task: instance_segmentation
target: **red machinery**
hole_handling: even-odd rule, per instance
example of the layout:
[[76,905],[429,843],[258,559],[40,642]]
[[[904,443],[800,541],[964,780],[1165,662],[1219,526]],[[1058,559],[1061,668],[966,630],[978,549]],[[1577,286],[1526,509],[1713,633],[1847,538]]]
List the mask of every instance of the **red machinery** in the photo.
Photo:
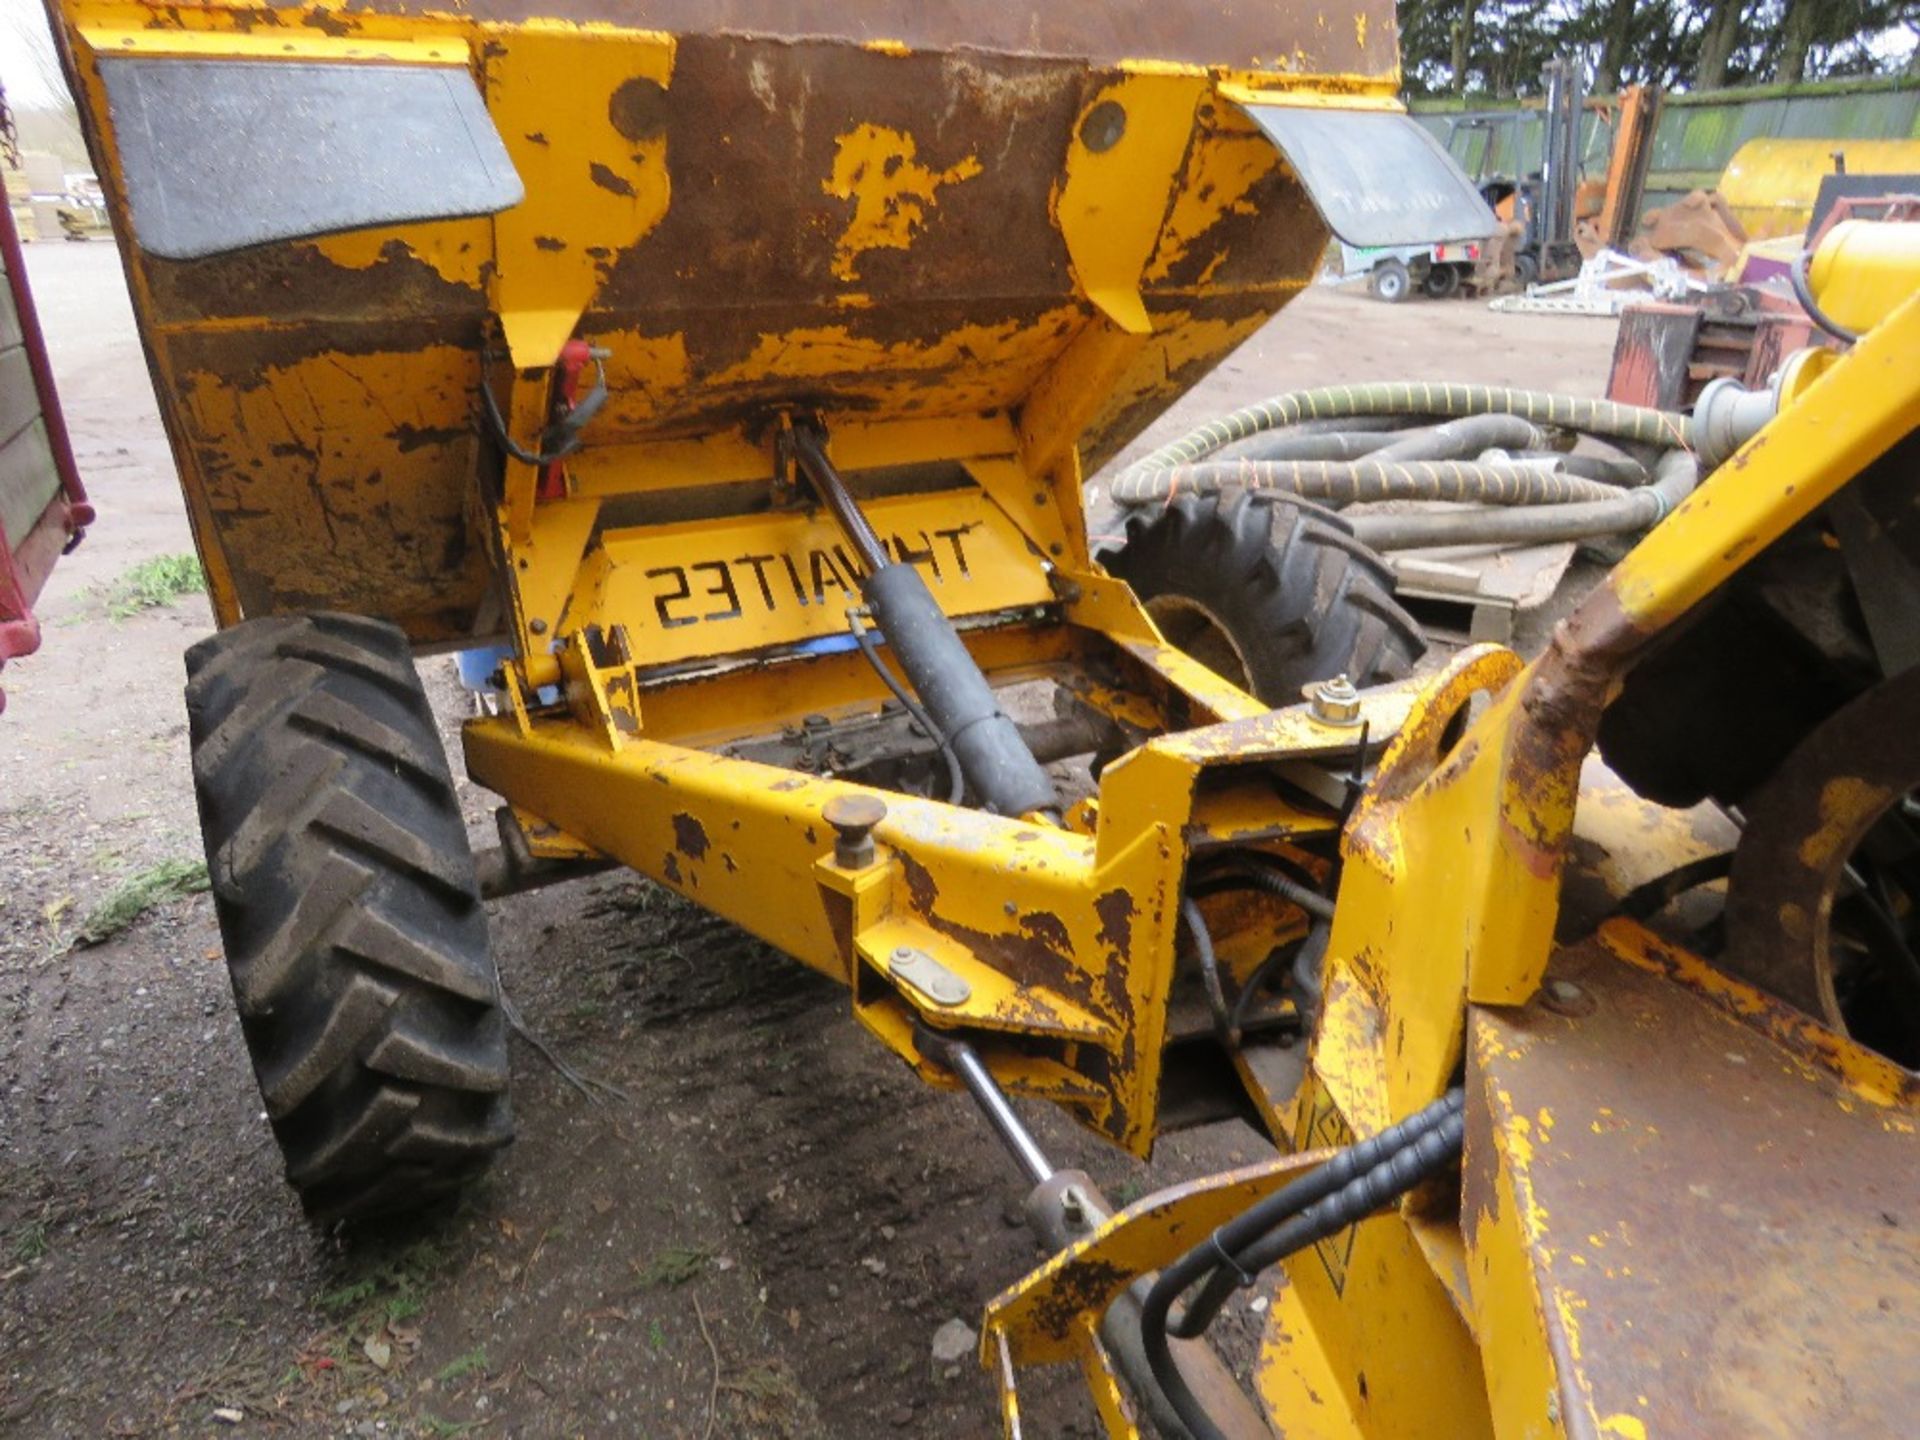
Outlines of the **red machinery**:
[[[41,631],[31,609],[58,558],[77,544],[95,515],[76,470],[28,286],[22,252],[10,208],[0,204],[0,664],[38,649]],[[11,126],[0,91],[0,143],[13,159]]]

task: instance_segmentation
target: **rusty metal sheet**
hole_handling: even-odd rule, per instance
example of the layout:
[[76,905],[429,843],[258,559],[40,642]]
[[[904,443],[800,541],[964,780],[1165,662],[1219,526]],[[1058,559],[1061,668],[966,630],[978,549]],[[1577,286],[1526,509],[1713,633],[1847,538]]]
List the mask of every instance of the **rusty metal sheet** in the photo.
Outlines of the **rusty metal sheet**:
[[[1536,1342],[1514,1347],[1550,1367],[1554,1398],[1543,1402],[1570,1436],[1752,1440],[1909,1434],[1920,1388],[1912,1362],[1920,1305],[1920,1090],[1913,1077],[1625,922],[1613,922],[1599,938],[1556,955],[1541,999],[1522,1009],[1473,1011],[1465,1224],[1474,1253],[1495,1253],[1513,1235],[1535,1303],[1500,1316],[1542,1328]],[[1483,1269],[1474,1277],[1481,1305],[1514,1272]]]
[[[747,35],[791,43],[848,42],[883,50],[1046,55],[1107,64],[1150,59],[1187,65],[1258,68],[1284,63],[1296,70],[1343,74],[1390,75],[1398,64],[1396,20],[1388,0],[1353,0],[1323,7],[1173,3],[1162,0],[1071,0],[1038,7],[961,0],[866,0],[854,6],[839,0],[472,0],[460,10],[477,21],[514,23],[534,18],[577,23],[600,23],[685,34]],[[354,9],[372,14],[416,15],[423,8],[414,0],[365,0]]]

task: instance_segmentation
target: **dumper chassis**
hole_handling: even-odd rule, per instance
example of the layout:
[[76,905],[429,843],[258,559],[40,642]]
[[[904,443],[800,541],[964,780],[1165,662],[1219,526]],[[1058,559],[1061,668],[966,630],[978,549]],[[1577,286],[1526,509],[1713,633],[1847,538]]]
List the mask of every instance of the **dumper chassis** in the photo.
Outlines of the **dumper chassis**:
[[[1915,1074],[1857,1039],[1834,985],[1863,964],[1836,920],[1854,854],[1904,815],[1915,777],[1816,744],[1767,814],[1805,873],[1765,964],[1648,920],[1700,854],[1699,819],[1649,806],[1588,759],[1608,717],[1665,702],[1630,678],[1707,617],[1758,556],[1843,529],[1837,503],[1878,496],[1877,586],[1903,583],[1920,331],[1912,236],[1836,230],[1811,265],[1811,289],[1854,342],[1687,416],[1443,383],[1304,391],[1219,419],[1128,467],[1143,508],[1120,554],[1095,560],[1081,482],[1311,278],[1328,234],[1367,248],[1489,233],[1484,204],[1399,110],[1392,8],[1126,7],[605,5],[203,4],[49,0],[116,228],[221,632],[187,657],[196,786],[236,999],[289,1177],[316,1219],[360,1221],[446,1196],[508,1141],[506,1035],[482,899],[619,862],[844,984],[857,1022],[929,1083],[971,1093],[1029,1183],[1028,1214],[1050,1257],[987,1307],[980,1350],[1015,1436],[1024,1366],[1077,1364],[1109,1435],[1607,1436],[1888,1433],[1912,1413],[1911,1322],[1920,1305]],[[1658,523],[1532,661],[1486,645],[1416,668],[1417,641],[1364,546],[1294,495],[1492,494]],[[1515,424],[1641,446],[1650,481],[1626,502],[1559,466],[1250,459],[1221,451],[1293,426],[1380,415]],[[1113,1207],[1033,1142],[1014,1101],[1045,1101],[1136,1156],[1177,1125],[1237,1115],[1273,1142],[1268,1159]],[[412,656],[497,645],[484,711],[462,729],[467,774],[504,798],[501,849],[471,854]],[[1870,626],[1869,664],[1806,733],[1850,722],[1883,734],[1902,641]],[[1240,1284],[1264,1286],[1267,1331],[1250,1377],[1233,1374],[1203,1337]]]

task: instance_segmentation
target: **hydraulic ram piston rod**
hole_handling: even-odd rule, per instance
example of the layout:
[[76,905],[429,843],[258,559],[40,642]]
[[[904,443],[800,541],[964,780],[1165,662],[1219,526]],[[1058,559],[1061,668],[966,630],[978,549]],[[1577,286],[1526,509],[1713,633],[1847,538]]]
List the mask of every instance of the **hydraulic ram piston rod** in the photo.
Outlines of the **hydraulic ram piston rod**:
[[1040,815],[1057,821],[1061,806],[1055,786],[1008,716],[1001,711],[990,685],[915,566],[895,563],[826,455],[819,433],[798,425],[791,431],[794,458],[855,549],[866,572],[861,581],[861,597],[927,711],[953,753],[968,784],[990,809],[1005,816]]
[[[1047,1251],[1057,1253],[1093,1235],[1117,1212],[1086,1173],[1075,1169],[1056,1170],[1019,1117],[977,1051],[966,1042],[923,1027],[915,1032],[919,1052],[952,1071],[961,1081],[1032,1186],[1023,1207],[1026,1221]],[[1146,1354],[1140,1316],[1154,1277],[1145,1275],[1114,1297],[1098,1324],[1101,1345],[1165,1440],[1191,1440],[1191,1434],[1154,1376]],[[1211,1423],[1230,1440],[1271,1440],[1272,1434],[1218,1353],[1204,1339],[1171,1339],[1174,1361],[1189,1392],[1199,1396]]]

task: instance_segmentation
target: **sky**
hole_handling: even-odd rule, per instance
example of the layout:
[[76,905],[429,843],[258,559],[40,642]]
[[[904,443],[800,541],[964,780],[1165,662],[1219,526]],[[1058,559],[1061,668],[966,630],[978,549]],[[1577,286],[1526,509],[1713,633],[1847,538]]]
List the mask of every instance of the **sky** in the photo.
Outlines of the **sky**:
[[53,49],[41,0],[0,0],[0,78],[11,104],[20,108],[44,108],[66,97],[51,86],[58,68],[52,64]]

